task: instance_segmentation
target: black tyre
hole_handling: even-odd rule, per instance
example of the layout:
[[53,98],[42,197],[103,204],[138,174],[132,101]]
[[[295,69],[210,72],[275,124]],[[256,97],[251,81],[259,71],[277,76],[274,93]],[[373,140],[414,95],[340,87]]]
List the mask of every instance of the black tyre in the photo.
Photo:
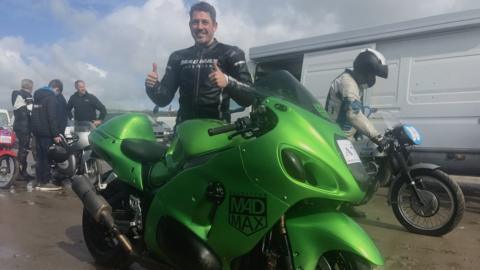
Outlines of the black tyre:
[[400,179],[393,184],[391,192],[392,196],[392,209],[398,221],[410,232],[426,235],[437,236],[441,236],[453,230],[460,221],[463,215],[465,205],[464,196],[458,184],[442,171],[438,170],[424,170],[412,171],[412,176],[416,181],[417,190],[421,193],[426,200],[426,204],[421,204],[409,182],[404,179]]
[[366,260],[354,254],[346,252],[329,252],[320,257],[315,270],[368,270],[373,269],[373,266]]
[[3,155],[5,156],[0,157],[0,188],[4,189],[8,189],[13,183],[17,177],[18,173],[18,162],[16,158],[12,156],[7,155]]
[[[87,210],[83,209],[82,226],[85,243],[89,251],[97,263],[104,266],[116,268],[127,268],[131,263],[126,253],[112,238],[109,234],[105,226],[96,222]],[[123,193],[117,189],[115,185],[110,185],[102,194],[106,200],[110,203],[113,209],[120,207],[125,197]]]

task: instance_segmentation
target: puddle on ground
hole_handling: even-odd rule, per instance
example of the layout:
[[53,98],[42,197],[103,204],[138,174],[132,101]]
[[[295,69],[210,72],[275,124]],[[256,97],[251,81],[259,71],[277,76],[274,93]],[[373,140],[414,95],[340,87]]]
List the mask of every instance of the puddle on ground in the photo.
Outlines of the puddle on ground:
[[14,257],[18,257],[19,255],[13,250],[7,247],[1,246],[0,247],[0,259],[6,259]]

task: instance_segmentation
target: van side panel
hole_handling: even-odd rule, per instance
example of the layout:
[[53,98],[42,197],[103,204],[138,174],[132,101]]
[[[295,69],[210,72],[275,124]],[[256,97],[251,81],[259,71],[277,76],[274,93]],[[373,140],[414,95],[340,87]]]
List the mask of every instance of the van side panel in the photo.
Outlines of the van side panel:
[[[414,157],[422,161],[440,164],[449,171],[466,174],[480,174],[480,168],[475,169],[480,158],[480,28],[472,28],[447,32],[439,32],[388,40],[383,40],[358,46],[305,53],[302,71],[302,82],[314,95],[324,105],[331,81],[345,69],[351,67],[354,58],[362,48],[375,48],[385,54],[389,68],[389,76],[387,80],[377,78],[377,85],[365,92],[365,104],[383,111],[388,111],[405,123],[416,125],[423,137],[423,144],[419,146]],[[384,130],[386,126],[383,120],[379,118],[379,114],[374,114],[371,118],[379,130]]]

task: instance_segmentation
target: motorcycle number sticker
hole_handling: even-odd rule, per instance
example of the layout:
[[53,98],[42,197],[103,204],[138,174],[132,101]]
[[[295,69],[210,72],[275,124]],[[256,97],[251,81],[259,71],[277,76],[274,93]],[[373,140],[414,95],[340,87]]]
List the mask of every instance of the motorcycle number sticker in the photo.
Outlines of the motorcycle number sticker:
[[6,144],[10,144],[12,141],[11,136],[0,136],[0,143]]
[[229,224],[242,233],[247,236],[249,236],[267,227],[267,215],[266,217],[267,210],[266,197],[246,196],[239,196],[231,195],[229,202],[229,215],[228,220]]
[[361,163],[361,161],[358,154],[350,140],[337,140],[337,143],[347,164],[357,163]]

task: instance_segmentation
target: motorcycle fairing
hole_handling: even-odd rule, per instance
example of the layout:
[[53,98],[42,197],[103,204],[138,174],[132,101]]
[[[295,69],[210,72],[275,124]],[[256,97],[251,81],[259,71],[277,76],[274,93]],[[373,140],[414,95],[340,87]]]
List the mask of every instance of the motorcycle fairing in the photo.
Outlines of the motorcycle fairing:
[[314,270],[319,258],[328,251],[343,251],[353,253],[363,258],[376,265],[384,265],[384,260],[380,252],[364,230],[350,218],[341,212],[324,212],[307,215],[302,215],[294,217],[287,217],[286,221],[287,231],[293,255],[294,269]]

